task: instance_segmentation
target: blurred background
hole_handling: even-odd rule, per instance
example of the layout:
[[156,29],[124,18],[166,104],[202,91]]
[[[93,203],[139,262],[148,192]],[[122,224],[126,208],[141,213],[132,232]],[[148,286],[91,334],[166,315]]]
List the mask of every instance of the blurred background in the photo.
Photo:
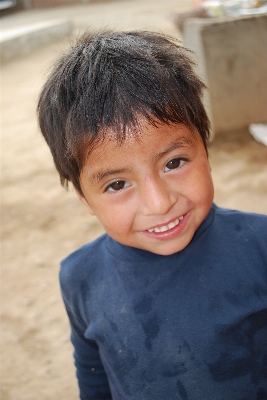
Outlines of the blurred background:
[[[39,132],[36,120],[36,106],[39,92],[51,62],[65,50],[74,38],[86,29],[112,28],[119,30],[145,29],[165,32],[183,40],[182,32],[176,26],[174,14],[192,6],[191,0],[119,0],[115,1],[63,0],[0,0],[1,31],[1,240],[2,244],[1,251],[1,396],[1,400],[78,400],[78,392],[72,358],[72,347],[69,341],[69,326],[61,300],[58,283],[59,261],[78,247],[100,235],[103,231],[95,218],[88,215],[76,199],[72,189],[66,191],[60,186],[50,153]],[[253,138],[247,126],[229,126],[228,130],[216,131],[209,150],[213,176],[215,184],[215,202],[220,206],[267,214],[267,147]],[[221,117],[223,108],[217,107],[216,111]]]

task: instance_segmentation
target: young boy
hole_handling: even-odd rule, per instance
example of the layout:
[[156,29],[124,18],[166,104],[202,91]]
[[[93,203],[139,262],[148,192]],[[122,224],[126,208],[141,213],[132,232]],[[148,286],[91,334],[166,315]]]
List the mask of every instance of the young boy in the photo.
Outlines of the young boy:
[[38,109],[41,130],[51,150],[62,184],[72,182],[80,199],[91,214],[96,215],[106,230],[106,234],[77,250],[62,262],[60,277],[62,293],[69,319],[81,399],[146,400],[267,400],[266,366],[267,362],[267,217],[218,208],[213,203],[213,188],[207,152],[209,122],[201,101],[204,85],[193,72],[193,64],[186,50],[172,39],[159,34],[146,32],[103,32],[94,35],[86,34],[68,53],[58,60],[40,96]]

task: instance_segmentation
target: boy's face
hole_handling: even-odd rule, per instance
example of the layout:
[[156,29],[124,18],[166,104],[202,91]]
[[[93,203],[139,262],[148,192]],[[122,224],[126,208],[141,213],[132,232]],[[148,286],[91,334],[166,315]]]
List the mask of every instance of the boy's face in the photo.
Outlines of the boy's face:
[[92,214],[96,215],[108,234],[114,239],[122,244],[146,250],[161,255],[169,255],[182,250],[190,243],[194,234],[207,215],[211,207],[213,199],[213,186],[207,154],[200,135],[182,124],[170,125],[161,124],[157,128],[147,123],[142,125],[141,133],[136,139],[129,134],[125,141],[119,145],[114,135],[110,132],[102,143],[91,150],[80,176],[80,181],[84,196],[82,200]]

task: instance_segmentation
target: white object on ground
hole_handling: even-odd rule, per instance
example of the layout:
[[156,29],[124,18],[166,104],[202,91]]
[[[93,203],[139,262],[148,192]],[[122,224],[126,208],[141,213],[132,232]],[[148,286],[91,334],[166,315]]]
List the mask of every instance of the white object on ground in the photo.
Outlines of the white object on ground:
[[249,127],[249,131],[256,141],[257,141],[267,146],[267,124],[250,124]]

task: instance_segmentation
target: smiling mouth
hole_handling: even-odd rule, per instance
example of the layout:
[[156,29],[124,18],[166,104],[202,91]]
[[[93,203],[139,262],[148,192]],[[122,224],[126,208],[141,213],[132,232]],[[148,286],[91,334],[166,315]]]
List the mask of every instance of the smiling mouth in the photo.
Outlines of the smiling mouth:
[[180,222],[182,219],[183,221],[184,216],[181,216],[168,224],[160,226],[161,227],[156,227],[146,230],[151,233],[153,232],[158,233],[160,233],[165,232],[170,230],[177,226]]

